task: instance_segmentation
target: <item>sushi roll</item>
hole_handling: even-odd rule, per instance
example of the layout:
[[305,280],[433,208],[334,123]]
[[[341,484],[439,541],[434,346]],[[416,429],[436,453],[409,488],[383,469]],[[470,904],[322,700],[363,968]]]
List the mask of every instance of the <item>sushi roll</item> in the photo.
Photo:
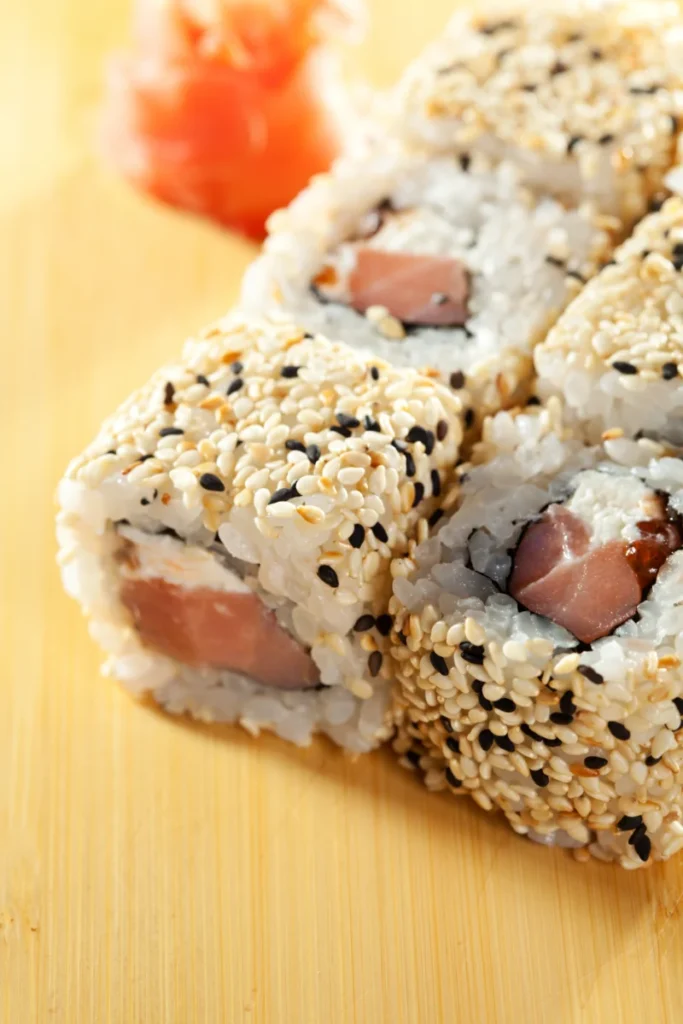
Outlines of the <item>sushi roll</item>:
[[615,252],[614,261],[586,286],[534,353],[541,395],[562,394],[573,416],[594,441],[605,428],[618,427],[633,435],[642,430],[678,441],[683,440],[683,242],[683,199],[676,197],[668,200],[660,211],[645,218],[628,241]]
[[613,213],[631,223],[643,215],[662,186],[663,176],[674,161],[676,141],[681,125],[683,46],[681,13],[678,3],[644,3],[639,0],[617,0],[597,3],[586,0],[526,4],[511,2],[458,12],[444,33],[409,69],[390,101],[388,115],[394,132],[408,140],[426,144],[438,152],[484,152],[496,159],[513,159],[529,182],[575,203],[586,196],[595,199],[603,212]]
[[233,315],[188,343],[180,362],[159,372],[105,423],[96,441],[71,464],[59,489],[58,537],[64,585],[90,618],[92,634],[110,656],[107,670],[136,695],[149,694],[170,712],[188,712],[202,720],[238,721],[253,732],[264,726],[301,745],[319,730],[356,753],[371,749],[386,733],[390,674],[383,657],[391,624],[386,611],[391,587],[391,560],[425,537],[458,455],[463,407],[459,396],[415,371],[398,369],[285,323],[251,322]]
[[515,831],[541,842],[577,848],[579,859],[590,854],[634,868],[683,850],[683,797],[679,775],[683,762],[683,522],[683,463],[679,453],[649,439],[631,440],[614,431],[600,446],[588,447],[563,425],[559,400],[551,399],[547,405],[513,413],[502,412],[488,421],[471,464],[464,465],[456,506],[437,533],[397,566],[390,612],[393,618],[392,651],[398,681],[395,748],[406,764],[422,770],[428,788],[470,795],[485,810],[501,809]]
[[363,151],[339,162],[330,174],[318,177],[290,207],[272,217],[263,255],[248,269],[241,300],[252,313],[284,307],[309,329],[331,333],[398,366],[428,367],[457,389],[465,379],[480,414],[516,403],[531,381],[531,349],[583,285],[612,254],[612,237],[621,226],[614,218],[596,216],[590,207],[566,209],[554,199],[536,195],[520,184],[516,168],[505,164],[495,166],[483,156],[435,157],[405,151],[399,144],[369,139]]

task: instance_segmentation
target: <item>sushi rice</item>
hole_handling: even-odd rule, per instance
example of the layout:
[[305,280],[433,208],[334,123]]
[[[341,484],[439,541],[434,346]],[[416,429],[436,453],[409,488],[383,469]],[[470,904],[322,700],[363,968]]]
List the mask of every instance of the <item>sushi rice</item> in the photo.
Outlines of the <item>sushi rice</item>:
[[[303,745],[319,730],[354,752],[366,751],[387,736],[390,674],[383,655],[390,624],[384,615],[390,591],[392,555],[412,551],[417,538],[425,538],[442,489],[446,492],[461,442],[462,398],[413,370],[400,370],[283,322],[246,320],[232,315],[188,343],[179,364],[161,370],[105,423],[97,439],[69,468],[59,490],[58,536],[64,585],[89,616],[93,636],[109,655],[106,671],[136,695],[150,694],[167,710],[216,721],[240,722],[254,733],[263,727]],[[201,659],[171,656],[188,626],[176,608],[213,616],[217,606],[236,601],[256,604],[272,619],[257,655],[277,662],[279,649],[316,678],[271,685]],[[222,621],[204,641],[240,645],[252,624]],[[150,626],[144,605],[161,589],[166,603]],[[123,598],[131,584],[135,607]],[[159,636],[158,618],[171,634]]]
[[679,774],[683,761],[683,609],[683,548],[671,553],[632,617],[609,634],[587,645],[550,619],[527,611],[507,591],[513,552],[528,525],[551,503],[564,502],[590,524],[601,544],[616,537],[632,539],[643,493],[658,502],[663,494],[674,517],[683,512],[683,464],[677,452],[649,439],[629,440],[616,431],[598,447],[587,447],[563,421],[561,403],[553,398],[546,405],[515,413],[502,412],[486,422],[483,440],[464,472],[456,510],[404,565],[409,574],[396,576],[390,610],[394,620],[392,654],[398,679],[395,748],[406,764],[420,769],[430,789],[470,795],[484,810],[501,809],[515,831],[541,842],[570,846],[633,869],[683,849],[683,799]]
[[677,2],[646,3],[641,0],[554,0],[542,3],[487,3],[485,11],[459,10],[441,37],[416,60],[387,102],[385,114],[393,134],[411,143],[426,145],[435,153],[482,152],[496,160],[510,159],[520,167],[528,183],[553,192],[573,204],[592,197],[603,212],[616,214],[630,225],[645,213],[673,162],[683,103],[683,23]]
[[[513,404],[525,393],[531,379],[531,349],[589,277],[610,258],[614,239],[622,227],[614,218],[597,216],[589,205],[567,210],[551,198],[539,196],[520,185],[517,170],[507,163],[495,167],[485,158],[428,157],[384,140],[366,143],[366,151],[338,162],[329,174],[317,177],[289,208],[272,216],[263,253],[247,271],[242,294],[243,305],[252,313],[284,308],[308,329],[342,337],[346,343],[375,354],[398,366],[426,367],[441,374],[446,381],[461,382],[464,375],[479,415]],[[452,259],[463,265],[470,279],[467,315],[463,326],[406,325],[380,305],[358,313],[344,297],[318,283],[330,276],[339,280],[354,261],[359,241],[371,250]]]

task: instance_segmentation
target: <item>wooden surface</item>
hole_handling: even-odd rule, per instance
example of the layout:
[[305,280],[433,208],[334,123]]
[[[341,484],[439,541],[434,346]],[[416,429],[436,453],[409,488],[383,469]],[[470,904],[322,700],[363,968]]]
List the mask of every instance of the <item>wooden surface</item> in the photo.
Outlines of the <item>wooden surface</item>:
[[[2,318],[0,561],[0,1010],[1,1024],[167,1024],[389,1024],[547,1024],[680,1023],[683,952],[683,861],[632,874],[598,865],[584,866],[516,838],[475,806],[429,795],[384,752],[352,764],[325,742],[303,753],[267,736],[256,742],[237,729],[200,728],[135,705],[98,677],[98,656],[75,606],[62,595],[54,562],[52,494],[62,468],[110,410],[197,326],[230,304],[250,246],[147,203],[107,176],[90,153],[103,54],[125,36],[125,0],[5,0],[0,9],[0,314]],[[374,0],[374,32],[357,59],[377,82],[386,82],[444,20],[449,1]]]

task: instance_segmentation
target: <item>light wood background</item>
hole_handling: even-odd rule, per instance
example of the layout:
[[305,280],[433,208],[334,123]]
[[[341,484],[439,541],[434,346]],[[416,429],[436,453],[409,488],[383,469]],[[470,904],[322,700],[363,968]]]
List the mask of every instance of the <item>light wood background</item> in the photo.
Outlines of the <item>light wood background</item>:
[[[0,1019],[3,1024],[390,1024],[602,1024],[683,1021],[683,861],[632,874],[598,865],[584,866],[516,838],[475,806],[429,795],[384,752],[352,764],[325,742],[303,753],[267,736],[256,742],[238,730],[198,727],[137,706],[98,677],[98,656],[75,606],[62,595],[54,562],[52,495],[61,469],[109,411],[197,326],[228,307],[252,250],[247,244],[148,203],[106,175],[91,153],[103,55],[126,35],[127,0],[0,0],[0,910]],[[372,36],[355,59],[376,82],[385,83],[444,21],[450,0],[374,0]]]

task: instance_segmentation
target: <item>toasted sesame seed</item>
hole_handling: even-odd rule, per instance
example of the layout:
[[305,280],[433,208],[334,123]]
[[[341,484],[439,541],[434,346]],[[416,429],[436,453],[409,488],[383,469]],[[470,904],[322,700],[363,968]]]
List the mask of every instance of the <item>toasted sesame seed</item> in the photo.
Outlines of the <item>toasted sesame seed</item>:
[[317,574],[321,581],[332,588],[339,588],[339,579],[335,570],[329,564],[322,564],[318,567]]

